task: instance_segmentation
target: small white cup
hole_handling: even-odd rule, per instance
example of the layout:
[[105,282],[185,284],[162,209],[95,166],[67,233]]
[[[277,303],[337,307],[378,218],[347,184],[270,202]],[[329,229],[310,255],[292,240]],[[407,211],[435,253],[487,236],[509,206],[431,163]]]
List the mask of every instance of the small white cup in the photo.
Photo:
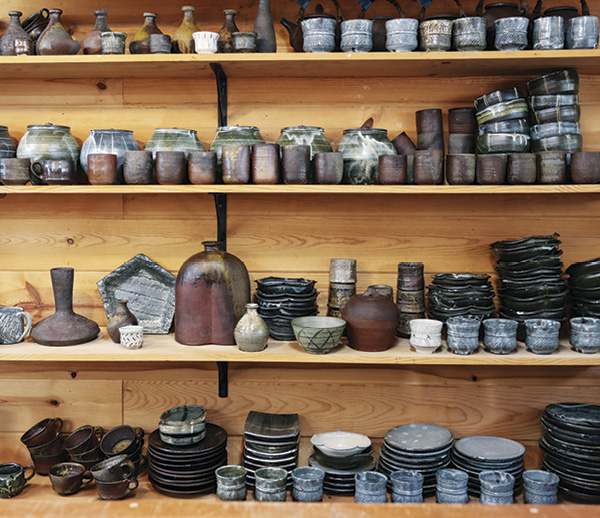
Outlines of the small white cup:
[[219,34],[214,32],[204,31],[199,31],[192,34],[195,43],[195,47],[196,53],[201,54],[213,54],[217,52],[217,43],[219,38]]
[[119,328],[120,336],[120,342],[122,346],[128,349],[138,349],[142,347],[144,338],[143,335],[143,327],[138,325],[130,325]]

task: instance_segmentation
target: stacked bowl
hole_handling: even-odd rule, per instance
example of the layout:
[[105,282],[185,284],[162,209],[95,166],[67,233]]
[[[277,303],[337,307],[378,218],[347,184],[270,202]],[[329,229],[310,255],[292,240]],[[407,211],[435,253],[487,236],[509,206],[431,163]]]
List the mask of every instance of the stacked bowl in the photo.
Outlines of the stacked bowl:
[[541,421],[546,431],[544,435],[540,440],[540,447],[544,454],[543,469],[554,473],[560,477],[559,488],[564,496],[587,502],[600,503],[600,406],[588,404],[572,403],[549,404],[542,415]]
[[499,437],[485,436],[464,437],[457,441],[452,452],[452,463],[455,468],[465,471],[469,476],[468,489],[469,495],[480,496],[480,487],[479,474],[484,471],[501,471],[511,474],[515,479],[514,493],[518,494],[522,489],[522,475],[524,464],[525,447],[516,441]]
[[69,455],[71,461],[81,464],[88,470],[93,466],[104,459],[105,455],[100,448],[100,444],[104,431],[102,427],[95,427],[88,424],[77,429],[69,435],[65,441],[64,446]]
[[185,446],[195,444],[204,439],[206,435],[206,408],[194,405],[184,405],[167,410],[161,415],[159,423],[159,435],[161,440],[168,444],[179,446]]
[[568,280],[573,308],[573,316],[600,318],[600,257],[592,259],[572,264],[567,268],[566,273],[570,276]]
[[497,241],[490,246],[498,258],[497,269],[501,282],[499,291],[500,307],[499,312],[501,317],[521,321],[532,319],[548,319],[562,321],[566,320],[566,305],[569,292],[567,282],[563,277],[563,264],[560,259],[562,252],[559,247],[560,243],[558,234],[542,236],[532,236],[516,241]]
[[454,440],[454,436],[450,430],[440,426],[429,424],[406,424],[390,430],[386,433],[380,452],[378,471],[389,477],[395,471],[402,469],[413,470],[421,473],[424,477],[423,496],[431,496],[435,493],[436,483],[436,472],[449,466],[451,460],[450,453]]
[[64,448],[64,439],[61,434],[63,425],[62,419],[58,418],[47,418],[37,423],[21,436],[21,441],[28,449],[35,467],[35,473],[42,475],[47,475],[50,468],[54,465],[68,460],[68,454]]
[[102,439],[100,443],[100,451],[107,457],[111,457],[124,454],[127,455],[127,460],[131,461],[136,467],[136,475],[139,475],[145,467],[147,459],[142,453],[144,442],[144,431],[140,428],[134,428],[128,425],[121,425],[110,430]]
[[496,313],[493,301],[494,293],[489,275],[466,273],[443,273],[432,276],[433,280],[428,289],[429,309],[428,313],[429,317],[444,322],[450,317],[461,316],[472,316],[482,320],[493,317]]
[[372,455],[373,451],[369,437],[356,433],[340,431],[315,434],[311,439],[314,449],[314,453],[309,459],[310,466],[320,468],[325,472],[324,485],[324,490],[331,494],[348,495],[354,494],[355,486],[355,474],[375,469],[376,462]]
[[410,321],[412,320],[425,318],[424,272],[424,264],[421,262],[400,262],[398,266],[397,291],[397,303],[399,324],[396,335],[407,338],[411,336]]
[[581,151],[583,143],[579,125],[580,109],[578,102],[579,80],[577,72],[573,69],[564,69],[530,80],[527,84],[528,96],[528,103],[531,110],[531,126],[530,133],[532,144],[532,151],[536,152],[549,151],[564,151],[569,153]]
[[293,341],[295,337],[291,323],[294,318],[316,315],[318,311],[317,300],[318,293],[315,287],[316,281],[298,278],[293,279],[276,277],[268,277],[256,281],[258,285],[256,293],[256,297],[259,307],[258,312],[267,325],[271,336],[277,340]]

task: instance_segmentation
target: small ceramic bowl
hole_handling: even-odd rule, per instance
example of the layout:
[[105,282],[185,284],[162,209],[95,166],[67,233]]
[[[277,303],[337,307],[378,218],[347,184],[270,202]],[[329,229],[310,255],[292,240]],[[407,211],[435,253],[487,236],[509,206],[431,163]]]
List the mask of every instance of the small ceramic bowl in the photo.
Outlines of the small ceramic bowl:
[[130,325],[119,328],[120,337],[120,341],[121,345],[127,349],[140,349],[143,345],[144,338],[143,335],[143,327],[138,325]]
[[442,345],[441,334],[443,323],[442,321],[430,319],[415,319],[410,322],[411,333],[410,344],[418,353],[425,354],[433,354]]
[[192,34],[195,44],[196,53],[203,54],[212,54],[217,52],[217,42],[220,34],[216,33],[207,31],[199,31]]
[[194,444],[201,441],[204,437],[206,433],[206,408],[194,405],[185,405],[170,409],[163,413],[160,418],[159,425],[159,435],[164,442],[174,445],[187,445]]
[[327,354],[338,345],[347,323],[342,319],[334,317],[320,316],[307,316],[293,319],[291,323],[295,336],[299,343],[308,353],[317,354]]
[[584,354],[592,354],[600,352],[600,319],[588,317],[578,317],[570,319],[571,329],[570,343],[574,350]]
[[363,451],[371,446],[371,442],[370,438],[364,435],[356,433],[343,431],[325,432],[311,436],[311,443],[321,451],[327,455],[334,457],[345,457],[359,453]]

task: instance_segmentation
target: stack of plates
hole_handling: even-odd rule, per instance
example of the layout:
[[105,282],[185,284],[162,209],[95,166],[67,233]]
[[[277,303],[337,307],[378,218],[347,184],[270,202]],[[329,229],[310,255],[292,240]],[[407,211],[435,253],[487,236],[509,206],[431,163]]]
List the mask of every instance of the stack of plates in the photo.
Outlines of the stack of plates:
[[325,473],[324,486],[324,490],[330,494],[345,495],[353,495],[355,491],[355,475],[362,472],[374,470],[377,464],[374,458],[370,455],[357,466],[350,468],[340,469],[332,467],[321,460],[316,452],[308,460],[310,466],[322,469]]
[[573,264],[567,268],[566,273],[570,275],[569,281],[570,290],[573,306],[573,316],[580,316],[600,318],[600,257]]
[[478,496],[480,492],[479,473],[488,470],[505,471],[515,476],[515,495],[522,491],[522,474],[524,466],[524,459],[525,447],[516,441],[498,437],[484,436],[465,437],[457,441],[452,452],[452,463],[456,468],[467,472],[469,476],[468,491],[471,495]]
[[488,275],[465,273],[444,273],[432,276],[433,281],[428,287],[429,310],[428,317],[445,322],[448,318],[456,316],[472,316],[482,320],[493,317],[495,313],[493,299],[495,295]]
[[248,487],[254,487],[256,470],[263,467],[276,467],[286,469],[288,473],[288,486],[291,486],[291,478],[289,474],[297,465],[300,431],[299,419],[298,414],[272,414],[260,412],[250,411],[244,426],[243,466],[248,470],[247,483]]
[[523,92],[520,88],[514,87],[496,91],[482,96],[475,100],[476,117],[478,125],[477,152],[481,154],[500,153],[510,153],[529,152],[530,140],[528,118],[529,111]]
[[531,112],[531,134],[532,151],[536,152],[557,150],[569,152],[577,152],[582,150],[583,141],[579,126],[580,110],[578,102],[579,78],[577,72],[573,69],[566,69],[557,71],[531,80],[527,83],[527,87],[529,95],[528,102]]
[[272,337],[278,340],[291,341],[296,340],[291,324],[292,319],[299,317],[316,315],[318,311],[317,300],[318,293],[315,288],[316,281],[301,279],[294,279],[274,277],[268,277],[256,281],[258,285],[256,293],[256,298],[259,305],[258,312],[265,321]]
[[187,446],[176,446],[168,444],[161,440],[158,428],[148,437],[148,451],[149,479],[156,491],[165,495],[175,497],[192,496],[215,492],[216,482],[215,470],[227,464],[227,433],[222,427],[206,422],[206,436],[201,442]]
[[589,502],[600,503],[600,406],[574,403],[558,403],[547,406],[541,418],[542,423],[546,430],[545,434],[540,440],[540,447],[544,454],[543,469],[556,473],[560,477],[559,488],[565,496]]
[[387,432],[384,438],[384,442],[381,448],[378,466],[379,471],[389,477],[392,472],[401,469],[416,470],[424,475],[424,496],[432,496],[435,492],[436,481],[435,475],[438,470],[448,467],[450,463],[450,452],[455,437],[450,430],[440,426],[429,424],[407,424],[395,428]]
[[493,243],[491,247],[498,258],[497,269],[502,286],[499,290],[500,308],[499,312],[502,317],[521,321],[540,318],[564,321],[566,317],[566,306],[568,294],[567,282],[563,277],[563,263],[559,260],[562,252],[559,248],[558,234],[544,236],[533,236],[516,241],[501,241]]

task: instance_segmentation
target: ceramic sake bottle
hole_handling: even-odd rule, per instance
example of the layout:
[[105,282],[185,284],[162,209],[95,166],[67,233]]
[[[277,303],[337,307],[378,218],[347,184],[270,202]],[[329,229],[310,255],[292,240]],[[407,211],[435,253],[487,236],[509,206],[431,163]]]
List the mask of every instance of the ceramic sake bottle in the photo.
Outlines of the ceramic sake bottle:
[[253,31],[257,34],[257,53],[275,53],[277,50],[276,40],[273,21],[270,9],[270,0],[259,0],[258,9]]
[[20,18],[22,16],[22,12],[18,11],[9,11],[10,21],[9,25],[4,33],[0,38],[0,54],[3,56],[12,56],[16,55],[15,48],[15,40],[24,40],[32,42],[30,35],[21,27]]
[[239,32],[234,19],[237,11],[228,9],[224,10],[225,20],[223,25],[219,32],[219,38],[217,44],[219,53],[233,53],[233,41],[232,34],[235,32]]
[[162,31],[157,26],[155,22],[157,15],[156,13],[149,12],[145,12],[144,15],[145,20],[143,25],[134,36],[130,43],[129,48],[131,54],[150,54],[150,36],[153,34],[162,34]]
[[192,34],[195,32],[199,31],[194,19],[195,8],[191,6],[185,6],[181,8],[183,15],[183,19],[179,27],[172,37],[172,53],[190,54],[195,52],[195,46]]
[[48,24],[37,40],[36,45],[36,53],[39,55],[74,55],[80,50],[81,44],[77,41],[73,39],[64,27],[61,21],[62,9],[49,9],[50,16]]
[[82,44],[83,52],[85,54],[102,54],[102,44],[100,34],[103,32],[112,32],[108,25],[106,18],[108,11],[105,9],[99,9],[95,11],[96,21],[94,29],[85,37]]
[[258,304],[251,303],[246,305],[246,312],[239,321],[234,330],[234,337],[239,350],[247,352],[258,352],[264,350],[267,344],[269,334],[269,330],[265,322],[258,313]]

